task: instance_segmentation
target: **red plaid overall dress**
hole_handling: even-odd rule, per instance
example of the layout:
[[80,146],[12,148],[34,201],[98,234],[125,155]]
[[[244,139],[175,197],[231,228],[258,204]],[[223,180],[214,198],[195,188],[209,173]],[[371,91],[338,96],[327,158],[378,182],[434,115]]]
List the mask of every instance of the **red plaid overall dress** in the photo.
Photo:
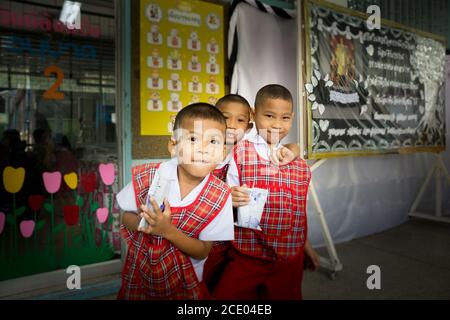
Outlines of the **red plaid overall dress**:
[[[218,254],[222,255],[227,249],[229,245],[229,241],[214,241],[210,252],[210,257],[212,253],[213,254]],[[214,175],[222,181],[226,183],[226,178],[229,166],[229,164],[227,164],[222,167],[223,168],[217,169],[216,168],[213,172]]]
[[[214,241],[211,248],[208,258],[204,266],[203,278],[206,284],[211,291],[220,276],[220,275],[225,265],[227,252],[230,247],[230,241]],[[222,168],[216,169],[212,172],[216,177],[225,182],[229,166],[229,164],[225,164]]]
[[213,172],[214,175],[221,180],[225,182],[226,182],[227,172],[228,172],[229,164],[225,164],[222,168],[216,169]]
[[306,200],[311,174],[306,162],[300,159],[293,161],[289,164],[277,167],[268,160],[261,158],[256,151],[254,146],[251,142],[244,140],[235,145],[234,155],[239,174],[241,185],[245,184],[250,187],[255,187],[269,190],[268,196],[260,222],[261,231],[238,227],[235,228],[235,241],[232,242],[234,247],[241,252],[248,255],[268,260],[287,260],[294,257],[302,252],[307,237],[306,208]]
[[[122,235],[128,244],[128,251],[122,273],[122,285],[118,295],[118,299],[136,300],[153,299],[203,299],[201,286],[189,257],[178,249],[165,239],[159,236],[154,236],[138,232],[132,232],[122,225],[121,229]],[[202,230],[214,219],[224,206],[230,192],[229,187],[211,174],[206,184],[194,202],[186,207],[171,207],[172,222],[180,230],[192,238],[197,238]],[[132,179],[138,207],[145,203],[148,191],[159,164],[145,164],[132,168]]]

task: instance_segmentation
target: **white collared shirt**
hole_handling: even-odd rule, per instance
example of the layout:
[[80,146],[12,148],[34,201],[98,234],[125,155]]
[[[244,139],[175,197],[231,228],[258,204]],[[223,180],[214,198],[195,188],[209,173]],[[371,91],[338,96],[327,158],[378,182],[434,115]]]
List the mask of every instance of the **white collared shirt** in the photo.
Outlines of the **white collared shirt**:
[[[258,155],[264,159],[270,161],[270,155],[272,151],[271,150],[268,144],[264,139],[264,138],[259,135],[255,129],[249,132],[244,138],[253,144]],[[228,170],[226,179],[227,183],[230,187],[236,186],[240,186],[240,179],[236,163],[234,157],[231,157]],[[276,145],[275,150],[282,146],[280,142]]]
[[229,152],[228,154],[222,163],[221,163],[215,168],[218,169],[222,169],[225,165],[229,164],[231,160],[233,157],[233,152]]
[[[205,185],[208,181],[209,175],[204,178],[201,183],[194,188],[191,192],[182,199],[178,180],[177,165],[177,160],[174,159],[161,163],[158,169],[159,176],[164,179],[169,181],[167,199],[171,207],[184,207],[194,202]],[[232,205],[231,195],[229,196],[224,206],[217,216],[199,233],[199,240],[206,241],[229,241],[234,240],[234,231]],[[137,209],[134,190],[132,183],[130,182],[117,194],[116,199],[121,210],[126,211],[137,212]],[[202,281],[203,269],[206,258],[201,260],[194,259],[190,257],[198,279]]]

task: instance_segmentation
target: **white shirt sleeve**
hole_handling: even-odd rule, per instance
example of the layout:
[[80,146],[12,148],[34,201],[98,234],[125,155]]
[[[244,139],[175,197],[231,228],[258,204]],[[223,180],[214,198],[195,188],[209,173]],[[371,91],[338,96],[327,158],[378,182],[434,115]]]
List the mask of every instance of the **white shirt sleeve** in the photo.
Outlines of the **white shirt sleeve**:
[[132,182],[130,182],[116,195],[116,199],[119,206],[121,210],[126,211],[128,211],[137,212],[137,207],[135,198],[135,194]]
[[240,182],[238,170],[237,165],[235,161],[234,157],[231,157],[229,164],[228,171],[227,169],[226,183],[231,187],[236,186],[240,186]]
[[234,240],[234,225],[232,204],[231,195],[229,195],[227,200],[224,206],[217,216],[200,232],[199,236],[199,240],[206,241],[229,241]]

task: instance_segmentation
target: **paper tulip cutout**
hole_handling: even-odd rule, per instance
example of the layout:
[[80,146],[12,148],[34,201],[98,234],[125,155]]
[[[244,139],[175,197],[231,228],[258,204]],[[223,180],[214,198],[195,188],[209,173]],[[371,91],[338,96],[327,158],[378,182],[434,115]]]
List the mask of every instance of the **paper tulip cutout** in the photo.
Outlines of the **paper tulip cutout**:
[[1,235],[4,229],[5,223],[6,218],[5,213],[1,212],[0,213],[0,233]]
[[52,173],[48,172],[44,172],[43,175],[44,184],[46,189],[48,193],[52,194],[56,193],[59,189],[61,185],[61,173],[59,172],[54,172]]
[[98,208],[96,212],[97,218],[100,224],[102,224],[107,221],[108,216],[108,212],[109,213],[107,208]]
[[28,198],[28,202],[29,206],[33,211],[37,211],[41,208],[44,201],[44,197],[41,195],[30,195]]
[[16,169],[12,167],[9,166],[4,169],[3,174],[3,183],[5,188],[7,192],[14,194],[20,191],[21,187],[22,188],[25,176],[25,169],[23,168],[18,168]]
[[21,233],[24,238],[29,238],[33,233],[35,225],[35,222],[32,220],[25,220],[20,223],[20,229]]
[[115,169],[113,164],[111,163],[107,164],[100,164],[99,166],[99,170],[101,178],[104,184],[110,186],[108,185],[112,185],[114,183],[115,175]]
[[64,218],[65,222],[68,226],[72,226],[77,224],[79,219],[79,206],[75,205],[67,205],[63,207]]
[[82,185],[85,192],[89,193],[94,191],[96,187],[97,182],[96,178],[96,174],[93,172],[89,173],[87,173],[81,174],[80,181]]
[[78,178],[76,173],[73,172],[65,175],[64,176],[64,180],[67,185],[70,189],[74,190],[77,188],[78,182]]

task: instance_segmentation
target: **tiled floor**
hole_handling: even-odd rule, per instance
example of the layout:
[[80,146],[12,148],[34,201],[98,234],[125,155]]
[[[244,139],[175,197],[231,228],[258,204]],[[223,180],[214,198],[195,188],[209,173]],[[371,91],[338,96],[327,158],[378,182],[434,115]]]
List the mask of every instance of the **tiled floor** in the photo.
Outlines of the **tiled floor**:
[[[338,273],[336,280],[330,280],[328,274],[323,272],[306,273],[303,282],[303,294],[305,299],[450,299],[450,225],[446,224],[417,219],[413,219],[399,227],[374,235],[337,245],[336,248],[340,259],[343,264],[343,270]],[[381,273],[381,290],[368,290],[366,283],[369,275],[366,268],[371,265],[376,265],[380,267]]]
[[[340,259],[343,264],[343,270],[338,273],[335,280],[331,280],[327,271],[309,272],[305,273],[303,284],[303,299],[450,299],[450,224],[439,223],[418,219],[413,219],[399,227],[374,235],[337,245],[336,248]],[[115,299],[120,285],[120,275],[117,274],[93,281],[85,285],[82,290],[75,292],[62,291],[58,292],[49,292],[41,291],[36,297],[18,297],[16,298],[49,299],[92,299],[110,300]],[[380,267],[381,273],[381,290],[369,290],[366,285],[367,279],[370,275],[366,272],[369,265],[376,265]],[[319,252],[325,253],[324,247]]]

